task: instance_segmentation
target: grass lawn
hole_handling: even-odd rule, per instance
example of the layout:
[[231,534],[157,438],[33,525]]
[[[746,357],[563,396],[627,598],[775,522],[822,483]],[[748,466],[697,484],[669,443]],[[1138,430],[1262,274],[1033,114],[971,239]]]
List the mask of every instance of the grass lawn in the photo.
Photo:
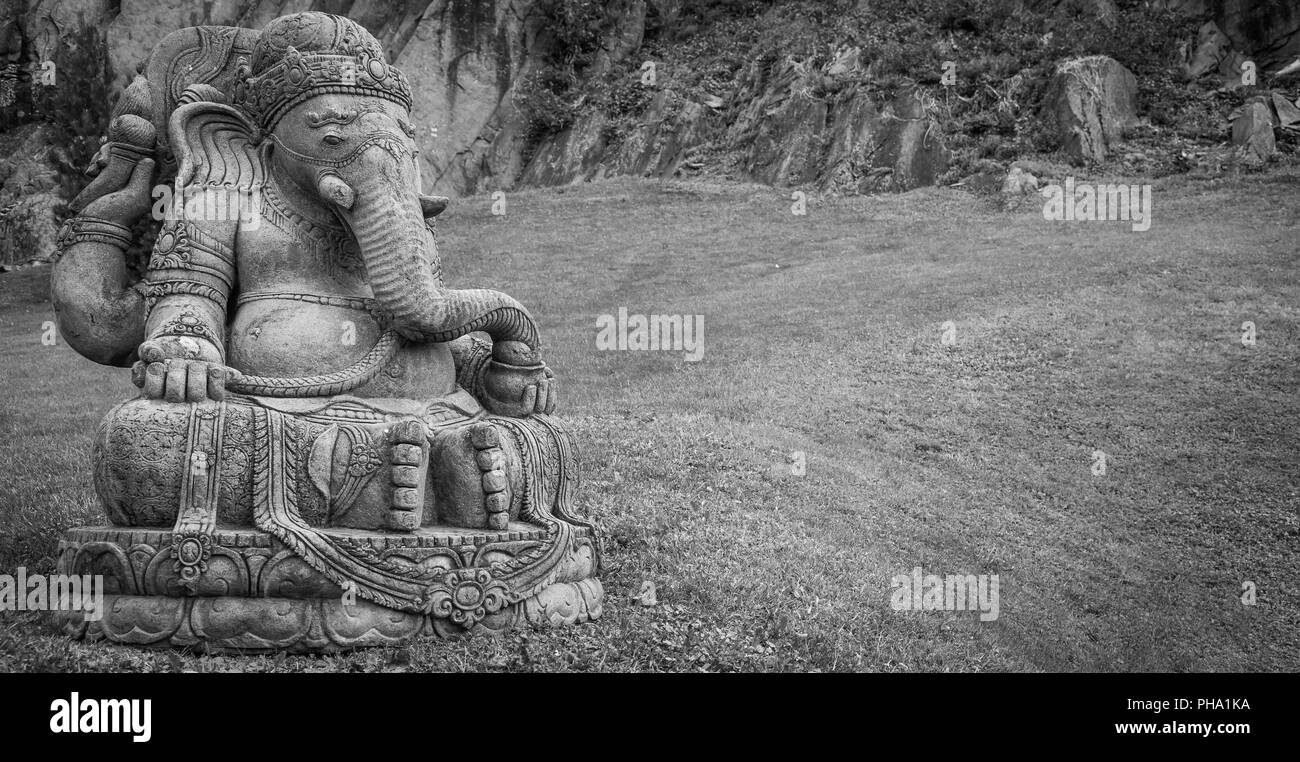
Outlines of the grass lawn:
[[[788,192],[751,186],[621,180],[556,190],[510,193],[506,217],[493,217],[488,196],[456,200],[439,225],[450,283],[504,289],[540,318],[549,361],[562,380],[561,409],[583,447],[585,479],[579,504],[606,530],[605,616],[594,624],[327,657],[217,657],[68,643],[32,614],[0,613],[0,669],[169,671],[502,670],[824,670],[949,671],[1028,670],[1294,670],[1300,667],[1300,280],[1300,175],[1293,170],[1222,180],[1171,178],[1156,185],[1151,230],[1135,233],[1123,222],[1047,222],[1034,201],[1015,213],[958,190],[929,188],[895,196],[810,200],[806,216],[793,216]],[[42,346],[47,268],[0,275],[0,572],[52,570],[58,534],[69,525],[105,522],[90,488],[89,440],[95,424],[111,405],[135,392],[125,371],[98,367],[63,345]],[[891,578],[919,566],[927,573],[999,574],[1000,617],[985,623],[973,612],[896,612],[890,607]],[[597,351],[596,319],[622,307],[633,313],[703,315],[704,357],[692,364],[679,352]],[[647,607],[631,600],[646,580],[656,584],[659,604]],[[796,450],[806,457],[806,476],[794,476],[786,459]],[[1255,347],[1240,342],[1245,320],[1258,327]],[[1106,453],[1105,474],[1094,475],[1094,450]],[[1255,583],[1255,606],[1241,601],[1245,582]],[[955,344],[943,343],[945,321],[953,322]]]

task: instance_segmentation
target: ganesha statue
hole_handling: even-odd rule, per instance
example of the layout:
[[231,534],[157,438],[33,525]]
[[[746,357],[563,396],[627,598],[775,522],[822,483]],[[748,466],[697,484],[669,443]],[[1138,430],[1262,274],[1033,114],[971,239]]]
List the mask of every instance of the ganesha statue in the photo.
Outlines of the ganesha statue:
[[[261,30],[195,26],[166,36],[117,103],[106,140],[90,171],[94,176],[61,232],[51,288],[61,336],[79,353],[102,364],[128,367],[139,394],[108,412],[93,441],[94,483],[111,525],[71,529],[60,547],[61,572],[102,575],[108,588],[102,617],[63,613],[62,626],[73,637],[210,650],[332,651],[519,625],[577,623],[600,616],[597,533],[574,509],[579,465],[571,438],[555,417],[559,383],[542,358],[537,322],[520,302],[494,289],[451,289],[444,282],[434,223],[449,201],[422,192],[409,83],[366,29],[346,18],[315,12],[279,17]],[[156,235],[144,279],[132,283],[124,256],[143,230]]]

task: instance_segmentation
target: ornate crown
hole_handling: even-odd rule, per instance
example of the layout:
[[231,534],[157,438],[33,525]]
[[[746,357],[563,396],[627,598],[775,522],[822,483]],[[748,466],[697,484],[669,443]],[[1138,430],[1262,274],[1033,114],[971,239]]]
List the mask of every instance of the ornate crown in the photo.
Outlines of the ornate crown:
[[399,104],[409,111],[411,104],[411,90],[405,75],[385,61],[378,41],[360,25],[348,19],[324,13],[311,12],[282,17],[271,22],[262,32],[254,48],[251,63],[242,63],[233,95],[234,102],[248,113],[264,131],[270,131],[284,114],[303,101],[320,94],[339,93],[381,97]]

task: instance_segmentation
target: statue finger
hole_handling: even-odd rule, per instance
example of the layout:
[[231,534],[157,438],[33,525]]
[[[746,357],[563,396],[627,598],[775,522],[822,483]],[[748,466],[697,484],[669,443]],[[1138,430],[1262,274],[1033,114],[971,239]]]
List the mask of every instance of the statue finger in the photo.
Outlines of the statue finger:
[[109,161],[96,175],[94,180],[69,203],[69,208],[73,211],[79,213],[90,203],[120,190],[127,185],[134,167],[134,162],[116,155],[110,155]]
[[130,213],[137,215],[142,214],[150,207],[151,193],[151,183],[153,175],[154,163],[151,159],[143,159],[133,169],[126,190],[135,206]]
[[548,411],[546,409],[549,404],[551,384],[550,380],[545,378],[538,383],[538,393],[535,407],[532,410],[537,413],[544,413]]
[[150,186],[154,167],[154,160],[146,158],[137,163],[133,168],[129,179],[128,188],[137,195],[151,196]]
[[169,402],[183,402],[187,391],[186,374],[186,361],[168,360],[164,363],[166,368],[163,398]]
[[521,397],[521,402],[524,409],[530,412],[535,408],[538,393],[538,388],[536,384],[530,384],[524,390]]
[[162,398],[165,384],[165,366],[161,363],[153,362],[146,365],[145,378],[143,389],[145,394],[148,398],[155,399]]
[[158,342],[150,340],[141,344],[138,350],[138,354],[141,360],[150,363],[156,363],[161,362],[165,359],[163,355],[162,347]]
[[207,371],[207,394],[209,398],[215,401],[222,401],[225,397],[225,386],[227,375],[227,370],[221,366],[211,365]]
[[145,381],[148,363],[141,361],[136,361],[133,365],[131,370],[132,382],[136,387],[143,389]]
[[548,415],[554,412],[558,404],[559,390],[559,380],[552,377],[549,384],[547,405],[544,411]]
[[185,365],[186,380],[185,397],[188,401],[195,402],[206,400],[208,396],[208,370],[205,363],[198,361],[187,361]]

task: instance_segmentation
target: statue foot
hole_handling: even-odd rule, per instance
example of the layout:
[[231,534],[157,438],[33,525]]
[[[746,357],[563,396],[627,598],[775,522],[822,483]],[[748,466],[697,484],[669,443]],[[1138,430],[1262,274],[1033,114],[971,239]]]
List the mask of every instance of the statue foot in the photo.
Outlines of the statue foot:
[[426,429],[420,421],[414,419],[369,426],[361,426],[332,431],[313,444],[310,469],[321,491],[328,498],[329,526],[413,531],[419,528],[424,517],[428,447]]
[[439,521],[456,526],[502,530],[508,527],[514,492],[510,477],[512,458],[495,425],[484,420],[444,433],[434,443],[438,456],[431,460],[434,464],[433,482],[437,497]]
[[491,423],[482,422],[471,426],[471,442],[476,450],[475,459],[481,473],[481,484],[484,495],[484,504],[487,514],[487,526],[492,529],[504,530],[508,527],[510,502],[509,481],[505,472],[506,464],[505,455],[501,447],[499,432]]
[[392,491],[388,524],[394,529],[405,531],[413,531],[419,528],[423,517],[424,491],[423,446],[426,440],[426,429],[419,421],[411,420],[398,423],[389,430]]

